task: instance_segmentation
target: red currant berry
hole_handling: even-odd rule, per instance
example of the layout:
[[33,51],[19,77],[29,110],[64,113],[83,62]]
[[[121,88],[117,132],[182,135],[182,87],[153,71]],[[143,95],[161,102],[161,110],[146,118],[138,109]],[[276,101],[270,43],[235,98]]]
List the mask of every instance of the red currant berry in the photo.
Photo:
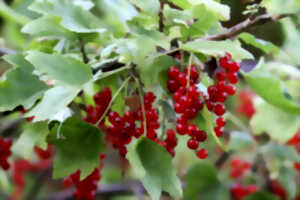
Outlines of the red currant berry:
[[208,153],[206,149],[203,148],[201,149],[197,152],[197,157],[200,159],[205,159],[208,155]]
[[226,88],[226,93],[231,96],[235,94],[236,90],[235,86],[231,85],[227,85]]
[[169,69],[168,74],[169,78],[175,80],[178,76],[180,71],[179,70],[176,66],[173,66]]
[[206,140],[207,136],[206,132],[204,131],[199,131],[196,136],[197,141],[202,142],[204,142]]
[[218,119],[217,117],[216,123],[218,127],[224,127],[226,123],[226,121],[223,117],[219,117]]
[[183,123],[178,123],[176,126],[176,131],[181,135],[185,135],[187,132],[187,124]]
[[239,79],[238,78],[238,74],[236,72],[232,73],[230,73],[232,72],[228,73],[228,79],[231,84],[236,84],[237,83]]
[[239,63],[235,62],[234,62],[232,63],[231,64],[229,70],[231,72],[238,72],[240,68],[240,67]]
[[187,143],[188,148],[190,148],[192,150],[196,150],[198,148],[199,144],[199,143],[196,139],[190,138]]
[[219,81],[224,81],[226,78],[226,73],[224,71],[220,71],[216,73],[216,79]]
[[224,105],[222,104],[216,104],[214,108],[214,113],[219,116],[223,115],[226,111],[226,109]]
[[215,127],[214,130],[215,132],[217,137],[221,137],[223,134],[223,128],[221,127]]

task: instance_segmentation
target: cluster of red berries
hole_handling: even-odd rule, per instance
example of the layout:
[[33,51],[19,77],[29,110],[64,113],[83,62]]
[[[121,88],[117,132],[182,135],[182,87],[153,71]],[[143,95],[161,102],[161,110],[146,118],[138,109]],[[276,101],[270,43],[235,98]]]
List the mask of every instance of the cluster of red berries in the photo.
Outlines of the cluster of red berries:
[[8,159],[11,155],[12,154],[11,151],[12,141],[10,139],[4,138],[0,138],[0,165],[4,170],[8,170],[10,166],[9,162],[8,164]]
[[46,160],[51,158],[53,154],[54,150],[54,147],[52,145],[48,144],[47,149],[45,150],[42,149],[37,146],[34,147],[34,150],[37,155],[38,155],[41,160]]
[[[111,143],[114,148],[119,150],[119,154],[124,158],[127,152],[126,145],[130,143],[133,137],[139,138],[144,132],[144,122],[143,109],[141,103],[136,111],[127,111],[122,118],[117,112],[109,110],[107,114],[99,124],[99,128],[103,130],[106,134],[106,139]],[[144,96],[144,105],[146,120],[146,137],[150,139],[159,143],[156,130],[161,126],[158,121],[159,117],[157,112],[153,105],[154,100],[155,102],[155,95],[151,92],[147,92]],[[100,119],[109,105],[112,97],[112,93],[110,88],[106,87],[99,92],[94,95],[94,99],[96,107],[91,106],[91,105],[86,108],[87,117],[84,118],[85,121],[94,124]],[[108,118],[110,125],[105,125],[105,117],[109,117]]]
[[26,179],[25,177],[27,172],[33,172],[42,171],[48,169],[52,162],[53,147],[52,145],[48,145],[47,149],[45,150],[35,147],[35,152],[40,159],[36,163],[26,160],[22,159],[18,159],[13,162],[12,173],[12,179],[15,185],[14,191],[11,195],[11,199],[14,200],[19,200],[23,194],[26,186]]
[[231,166],[230,172],[230,176],[234,179],[236,179],[242,176],[248,171],[249,171],[251,167],[251,163],[247,161],[243,161],[242,159],[235,157],[231,160],[230,166]]
[[227,53],[226,56],[219,59],[219,64],[221,68],[216,74],[216,80],[217,80],[216,84],[208,87],[207,91],[209,96],[206,100],[206,105],[208,110],[214,112],[218,117],[216,121],[216,125],[217,125],[214,129],[217,137],[221,137],[223,134],[223,128],[226,123],[225,119],[221,116],[226,112],[226,108],[223,103],[227,100],[227,96],[231,96],[235,94],[236,90],[234,85],[231,85],[237,83],[239,79],[237,73],[240,68],[239,63],[233,61],[231,55]]
[[256,111],[254,105],[253,100],[256,94],[250,91],[244,90],[242,92],[241,90],[238,96],[240,103],[237,108],[237,112],[241,114],[246,116],[246,117],[250,119],[255,113]]
[[[87,117],[84,118],[84,121],[94,124],[96,124],[101,117],[104,113],[108,106],[110,102],[112,97],[112,93],[110,89],[111,88],[105,87],[99,92],[94,95],[94,101],[96,105],[94,108],[92,105],[87,106],[86,109]],[[104,120],[102,120],[99,124],[99,128],[104,129],[105,129],[104,122]]]
[[231,189],[231,194],[234,200],[241,200],[248,195],[249,195],[256,192],[258,190],[257,186],[252,184],[253,185],[244,186],[240,184],[235,184]]
[[[192,150],[197,150],[199,147],[199,143],[205,141],[207,137],[206,132],[201,130],[194,124],[189,121],[197,117],[199,111],[203,109],[204,104],[200,97],[200,92],[196,86],[199,78],[199,74],[195,66],[192,65],[183,72],[181,72],[177,67],[173,66],[169,69],[168,74],[169,79],[167,85],[170,92],[173,93],[174,107],[175,112],[179,115],[177,121],[176,130],[178,134],[183,135],[189,134],[190,138],[187,143],[188,148]],[[207,152],[204,148],[197,151],[197,156],[201,159],[207,158]],[[189,87],[186,86],[189,85]]]
[[286,200],[287,198],[287,193],[285,189],[281,186],[277,180],[272,180],[271,183],[271,189],[272,193],[278,196],[278,198],[279,196],[281,200]]
[[99,168],[95,168],[93,172],[83,180],[80,180],[80,170],[77,171],[68,177],[63,180],[63,184],[66,188],[71,186],[73,184],[75,185],[76,189],[73,194],[74,197],[78,200],[92,200],[96,197],[95,196],[98,186],[98,182],[100,181],[101,177],[101,170],[103,167],[103,161],[105,157],[104,153],[100,156],[100,164]]
[[177,146],[178,142],[175,131],[171,129],[168,129],[166,133],[166,137],[162,145],[163,146],[165,146],[166,150],[173,156],[175,156],[175,147]]
[[[287,145],[294,146],[296,149],[299,155],[300,153],[300,127],[299,129],[295,135],[287,142]],[[294,168],[298,171],[300,172],[300,162],[295,162],[294,164]]]

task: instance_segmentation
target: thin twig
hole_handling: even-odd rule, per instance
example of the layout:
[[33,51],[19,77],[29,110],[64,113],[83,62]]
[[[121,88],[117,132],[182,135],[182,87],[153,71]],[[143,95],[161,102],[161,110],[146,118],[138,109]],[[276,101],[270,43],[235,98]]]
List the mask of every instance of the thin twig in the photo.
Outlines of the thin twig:
[[4,47],[0,47],[0,57],[4,56],[2,55],[11,54],[15,54],[18,52],[16,51],[15,50]]
[[107,114],[111,107],[114,101],[119,94],[129,81],[132,77],[128,77],[122,84],[118,90],[116,91],[108,105],[105,111],[95,125],[98,126],[100,123],[104,118]]
[[160,7],[158,15],[159,17],[159,26],[158,30],[161,32],[163,32],[164,27],[163,18],[164,18],[163,14],[164,4],[163,0],[160,0]]
[[223,40],[234,37],[243,31],[251,26],[258,24],[264,24],[268,22],[275,22],[283,18],[291,16],[292,15],[284,14],[276,16],[275,17],[269,14],[264,14],[256,17],[250,17],[245,20],[242,22],[230,28],[226,31],[223,33],[215,35],[203,37],[202,39],[207,40]]
[[32,200],[36,199],[36,198],[38,195],[47,178],[50,176],[52,170],[50,169],[52,168],[49,168],[39,174],[35,179],[34,184],[31,189],[28,193],[25,198],[25,200]]
[[229,159],[233,152],[234,151],[230,151],[226,152],[223,152],[215,162],[215,166],[218,168],[221,168],[225,162]]
[[[145,190],[141,183],[137,181],[125,181],[127,182],[118,183],[107,185],[100,185],[98,190],[97,191],[96,196],[109,197],[116,196],[114,195],[129,194],[133,194],[136,192],[138,187],[139,193],[145,193]],[[72,198],[73,190],[67,190],[57,193],[55,193],[46,197],[39,199],[42,200],[60,200]]]
[[80,47],[80,51],[82,55],[84,63],[87,64],[89,61],[89,59],[86,53],[85,48],[85,44],[83,39],[81,38],[79,38]]

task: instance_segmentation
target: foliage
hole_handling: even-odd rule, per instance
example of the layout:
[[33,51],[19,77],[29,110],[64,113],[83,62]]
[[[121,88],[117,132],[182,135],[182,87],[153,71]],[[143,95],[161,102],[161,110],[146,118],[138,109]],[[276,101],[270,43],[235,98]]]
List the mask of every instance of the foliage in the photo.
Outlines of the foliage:
[[[299,65],[300,37],[299,23],[300,0],[229,1],[206,0],[19,0],[11,3],[0,2],[1,29],[0,50],[2,57],[0,75],[0,199],[4,195],[16,200],[36,199],[40,196],[52,198],[52,192],[60,192],[67,198],[71,198],[70,193],[60,190],[40,174],[51,172],[53,179],[58,179],[65,187],[76,186],[74,198],[90,200],[107,192],[114,199],[139,199],[148,196],[155,200],[169,196],[175,199],[232,200],[253,199],[291,199],[300,200],[299,178],[300,174],[300,73]],[[283,32],[283,39],[273,44],[270,40],[275,32]],[[281,30],[267,30],[267,24],[272,24]],[[267,37],[256,37],[262,31]],[[100,179],[100,185],[104,191],[96,189]],[[41,192],[39,184],[45,184]],[[11,172],[5,173],[8,168]]]

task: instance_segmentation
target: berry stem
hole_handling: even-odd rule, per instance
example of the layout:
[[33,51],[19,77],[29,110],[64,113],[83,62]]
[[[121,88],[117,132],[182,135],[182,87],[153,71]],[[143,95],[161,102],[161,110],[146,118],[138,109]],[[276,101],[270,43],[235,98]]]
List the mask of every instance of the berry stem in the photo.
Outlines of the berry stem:
[[232,122],[238,127],[243,130],[248,130],[248,129],[244,123],[230,112],[228,110],[225,115],[225,119],[226,118],[228,119]]
[[95,125],[96,126],[98,126],[100,123],[104,118],[107,114],[109,110],[112,105],[112,104],[116,98],[122,90],[128,83],[129,81],[132,77],[128,77],[122,84],[118,90],[116,91],[111,100],[109,103],[109,104],[103,114],[100,118]]
[[189,58],[188,65],[188,75],[187,84],[186,88],[188,89],[190,86],[190,81],[191,67],[193,56],[193,54],[191,53]]
[[135,80],[138,86],[139,95],[140,101],[142,108],[143,118],[144,134],[147,135],[147,126],[146,115],[144,102],[142,85],[141,85],[139,80],[137,80],[139,79],[135,77]]

